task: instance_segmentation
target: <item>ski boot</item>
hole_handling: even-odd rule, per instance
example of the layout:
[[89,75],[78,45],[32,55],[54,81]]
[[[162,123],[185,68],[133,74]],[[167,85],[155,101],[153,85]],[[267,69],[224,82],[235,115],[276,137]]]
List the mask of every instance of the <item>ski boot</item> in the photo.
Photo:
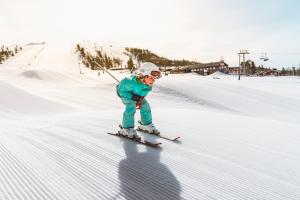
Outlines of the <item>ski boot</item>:
[[137,130],[148,133],[156,135],[160,135],[160,131],[158,131],[154,125],[155,124],[151,124],[153,123],[147,125],[143,125],[139,122],[140,123],[137,129]]
[[136,130],[133,128],[122,128],[117,132],[120,134],[126,137],[133,139],[135,138],[138,139],[139,137],[137,134]]

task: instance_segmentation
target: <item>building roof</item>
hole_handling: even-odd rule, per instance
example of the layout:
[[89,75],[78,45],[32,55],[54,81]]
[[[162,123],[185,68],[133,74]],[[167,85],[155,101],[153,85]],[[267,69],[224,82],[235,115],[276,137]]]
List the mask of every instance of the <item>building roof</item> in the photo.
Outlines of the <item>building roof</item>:
[[223,65],[228,66],[228,64],[222,61],[217,62],[203,63],[202,63],[194,65],[189,66],[188,68],[192,70],[192,69],[196,69],[210,67],[218,67],[222,64],[225,64]]
[[190,68],[188,67],[190,66],[185,66],[181,67],[177,67],[172,70],[173,71],[183,71]]
[[228,68],[233,70],[234,69],[239,69],[241,67],[238,66],[236,67],[230,67]]

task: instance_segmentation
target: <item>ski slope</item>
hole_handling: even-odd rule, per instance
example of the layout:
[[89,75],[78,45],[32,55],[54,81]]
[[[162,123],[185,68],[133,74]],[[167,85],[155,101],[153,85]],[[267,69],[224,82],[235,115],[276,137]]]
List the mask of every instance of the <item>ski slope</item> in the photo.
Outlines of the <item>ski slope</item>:
[[[233,200],[237,199],[248,200],[266,199],[279,200],[300,200],[300,77],[242,77],[242,81],[237,81],[237,77],[218,74],[204,77],[193,74],[163,76],[156,84],[152,92],[147,98],[151,105],[155,124],[163,133],[182,136],[181,143],[176,143],[147,136],[151,140],[158,140],[163,143],[161,149],[149,148],[127,140],[110,136],[105,132],[118,130],[124,107],[115,92],[116,82],[106,74],[99,74],[82,67],[83,74],[79,74],[79,64],[72,48],[50,44],[24,46],[24,50],[0,66],[0,125],[0,200],[76,200],[121,199],[131,200],[142,199]],[[113,72],[119,79],[130,74]]]

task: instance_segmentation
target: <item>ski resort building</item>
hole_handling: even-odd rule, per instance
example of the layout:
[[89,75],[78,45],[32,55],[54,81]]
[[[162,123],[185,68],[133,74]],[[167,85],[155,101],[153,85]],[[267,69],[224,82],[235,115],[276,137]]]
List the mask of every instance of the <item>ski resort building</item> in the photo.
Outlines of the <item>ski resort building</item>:
[[203,75],[208,75],[213,73],[217,71],[220,71],[224,73],[228,73],[228,64],[227,64],[223,61],[219,61],[221,62],[215,62],[200,64],[194,65],[189,67],[192,73],[193,72]]
[[191,71],[189,68],[189,66],[185,66],[181,67],[177,67],[169,72],[172,74],[179,74],[186,73],[190,73]]
[[229,67],[228,72],[229,70],[229,74],[233,74],[237,75],[239,73],[240,69],[240,67]]
[[203,75],[208,75],[213,73],[217,71],[220,71],[224,73],[228,73],[229,70],[228,65],[228,64],[223,61],[218,61],[220,62],[201,63],[194,65],[177,68],[171,71],[171,73],[177,74],[180,73],[187,73],[194,72]]

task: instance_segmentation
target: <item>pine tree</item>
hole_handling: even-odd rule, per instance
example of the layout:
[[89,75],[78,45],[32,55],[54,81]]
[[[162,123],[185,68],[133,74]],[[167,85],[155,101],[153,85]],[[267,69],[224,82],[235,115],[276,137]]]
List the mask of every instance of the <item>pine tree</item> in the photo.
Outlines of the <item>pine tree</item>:
[[[99,69],[97,70],[102,69],[101,58],[98,56],[96,56],[95,59],[96,69]],[[99,65],[100,65],[100,66],[99,67]]]
[[127,63],[128,69],[132,72],[134,69],[134,64],[132,59],[131,56]]
[[105,67],[108,68],[110,67],[108,66],[109,64],[108,60],[108,57],[105,53],[104,55],[104,59]]
[[80,55],[82,58],[86,57],[85,49],[83,48],[84,47],[80,48]]
[[101,53],[101,51],[97,50],[96,52],[99,57],[102,58],[103,57]]
[[5,59],[8,59],[9,57],[9,51],[4,51],[5,57]]
[[283,76],[284,75],[287,73],[285,68],[283,67],[281,72]]
[[113,65],[112,61],[110,57],[108,57],[108,68],[112,68],[113,66]]
[[78,43],[76,46],[76,52],[79,52],[81,49],[80,45]]
[[16,44],[15,50],[15,54],[19,53],[18,52],[18,46]]
[[296,68],[294,67],[292,67],[292,73],[294,77],[296,74]]
[[254,62],[252,61],[251,60],[250,72],[252,75],[256,73],[256,66]]

